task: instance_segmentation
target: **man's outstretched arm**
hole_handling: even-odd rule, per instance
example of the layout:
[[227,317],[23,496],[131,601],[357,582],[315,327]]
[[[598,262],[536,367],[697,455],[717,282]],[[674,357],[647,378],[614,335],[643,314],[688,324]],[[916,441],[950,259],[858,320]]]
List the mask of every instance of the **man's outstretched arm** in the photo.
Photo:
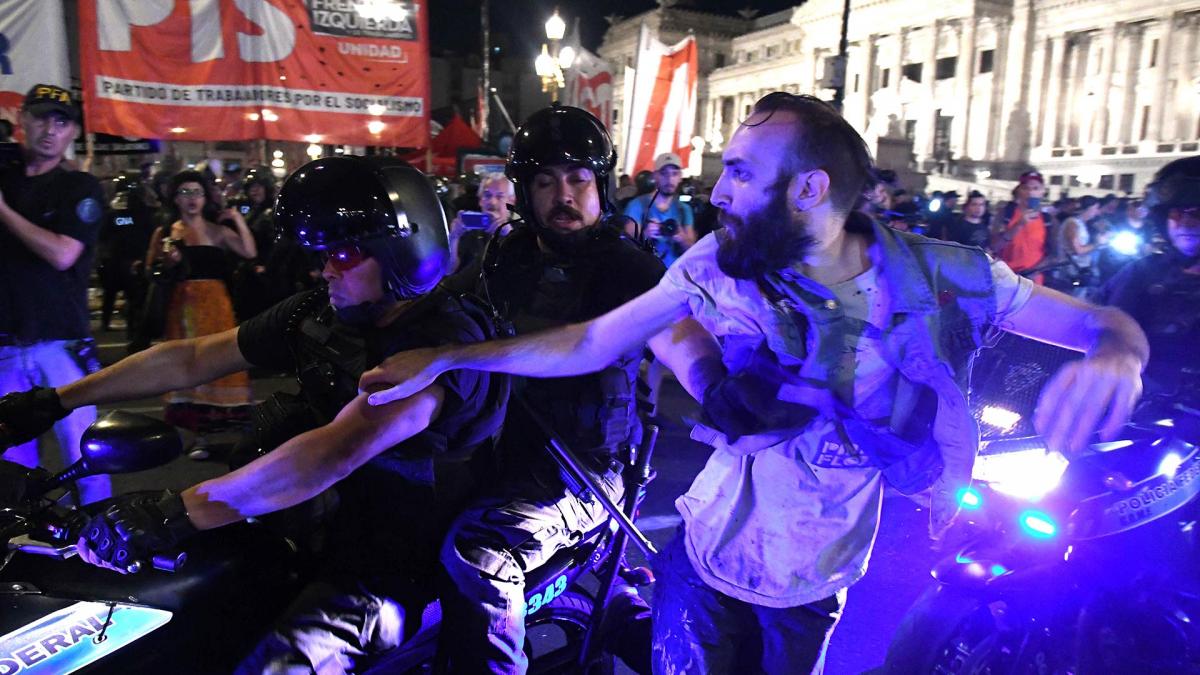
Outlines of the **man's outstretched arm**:
[[1043,389],[1035,415],[1035,427],[1046,437],[1047,445],[1053,449],[1079,450],[1085,446],[1089,437],[1098,429],[1107,437],[1114,435],[1130,416],[1142,389],[1140,375],[1149,359],[1149,348],[1145,335],[1133,319],[1119,309],[1091,305],[1065,294],[1038,286],[1028,302],[1010,316],[1002,328],[1026,337],[1086,353],[1086,358],[1065,365]]
[[428,386],[440,374],[453,369],[468,369],[533,377],[563,377],[598,371],[688,315],[688,306],[671,298],[661,288],[656,287],[596,319],[510,339],[409,351],[396,354],[362,376],[359,390],[376,392],[369,397],[370,405],[379,405],[410,396]]
[[388,406],[375,408],[366,404],[366,395],[360,395],[343,408],[329,424],[294,437],[273,451],[231,473],[203,482],[184,491],[182,497],[189,519],[199,529],[210,529],[298,504],[321,493],[381,452],[398,444],[425,429],[439,414],[444,396],[443,387],[435,384],[413,396]]
[[63,407],[69,410],[83,406],[117,402],[145,397],[202,384],[234,372],[247,369],[250,365],[240,351],[237,341],[238,328],[234,328],[220,333],[190,339],[166,341],[121,360],[110,366],[70,384],[57,389]]

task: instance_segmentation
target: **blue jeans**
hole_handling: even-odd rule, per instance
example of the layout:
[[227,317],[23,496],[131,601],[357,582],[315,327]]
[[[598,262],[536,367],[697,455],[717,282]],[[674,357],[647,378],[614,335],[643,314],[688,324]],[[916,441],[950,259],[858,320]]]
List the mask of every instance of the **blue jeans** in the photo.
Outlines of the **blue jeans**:
[[[70,351],[71,341],[49,341],[29,345],[0,347],[0,395],[31,389],[36,386],[61,387],[80,379],[86,374]],[[68,466],[80,458],[80,440],[86,428],[96,420],[96,409],[93,405],[79,408],[53,426],[61,450],[64,463]],[[111,496],[111,483],[108,476],[101,475],[80,479],[77,483],[82,503],[94,502]],[[37,439],[4,451],[3,458],[30,467],[38,466],[40,445]]]
[[[609,518],[599,502],[583,503],[562,486],[548,487],[533,481],[514,487],[508,495],[479,500],[456,518],[442,548],[441,561],[448,575],[439,592],[443,610],[441,649],[449,659],[452,673],[519,675],[529,668],[523,648],[525,637],[525,573],[542,565],[560,550],[580,542],[584,535]],[[624,488],[618,473],[611,471],[598,478],[614,502],[620,499]]]
[[845,591],[807,605],[785,608],[770,608],[735,599],[711,588],[696,574],[687,554],[682,530],[661,553],[655,563],[656,579],[653,608],[654,644],[652,653],[654,673],[661,675],[748,673],[783,674],[822,673],[828,641],[840,616],[845,596]]

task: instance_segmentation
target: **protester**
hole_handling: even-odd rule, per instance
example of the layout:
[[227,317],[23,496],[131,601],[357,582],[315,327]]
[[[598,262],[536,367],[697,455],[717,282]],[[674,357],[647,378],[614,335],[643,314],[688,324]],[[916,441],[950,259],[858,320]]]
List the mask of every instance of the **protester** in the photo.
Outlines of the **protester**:
[[722,356],[667,340],[653,345],[703,406],[707,419],[691,434],[716,449],[686,495],[676,502],[685,521],[680,536],[662,552],[656,569],[654,658],[656,672],[736,673],[748,669],[740,655],[755,653],[752,669],[775,673],[819,672],[848,587],[863,575],[879,522],[883,478],[906,493],[931,489],[931,534],[941,535],[958,513],[958,492],[970,483],[979,436],[965,400],[971,357],[996,327],[1083,351],[1087,357],[1068,363],[1045,389],[1035,422],[1052,450],[1078,450],[1098,427],[1113,434],[1125,420],[1140,390],[1139,375],[1148,355],[1144,336],[1127,314],[1091,306],[1032,284],[980,251],[883,229],[855,210],[870,180],[870,158],[863,141],[836,111],[814,97],[775,93],[760,99],[724,149],[724,171],[712,193],[726,226],[686,252],[654,289],[597,319],[510,340],[398,354],[363,376],[362,387],[401,383],[370,398],[379,405],[419,390],[445,371],[461,368],[504,371],[535,377],[557,377],[594,370],[691,315],[722,341]]
[[[146,258],[146,268],[160,266],[177,279],[171,292],[165,320],[164,338],[168,340],[194,338],[223,332],[236,325],[230,297],[225,284],[228,274],[226,254],[232,253],[243,259],[252,259],[257,252],[253,236],[239,212],[227,208],[218,215],[235,223],[236,232],[206,219],[206,195],[211,194],[210,184],[199,171],[183,171],[172,179],[170,189],[177,218],[169,227],[155,229]],[[237,372],[209,383],[167,394],[164,420],[197,434],[196,445],[190,456],[196,459],[205,459],[209,453],[202,433],[225,424],[245,420],[251,399],[248,374]]]
[[944,234],[946,240],[983,249],[987,247],[989,242],[990,220],[989,205],[985,196],[977,191],[971,191],[964,206],[962,214],[956,217],[950,224]]
[[1036,171],[1029,171],[1019,177],[1017,186],[1013,190],[1013,200],[1003,207],[991,230],[991,248],[998,258],[1008,264],[1013,271],[1019,274],[1027,273],[1036,284],[1043,284],[1043,274],[1037,269],[1045,258],[1047,239],[1047,225],[1041,210],[1041,200],[1045,193],[1044,178]]

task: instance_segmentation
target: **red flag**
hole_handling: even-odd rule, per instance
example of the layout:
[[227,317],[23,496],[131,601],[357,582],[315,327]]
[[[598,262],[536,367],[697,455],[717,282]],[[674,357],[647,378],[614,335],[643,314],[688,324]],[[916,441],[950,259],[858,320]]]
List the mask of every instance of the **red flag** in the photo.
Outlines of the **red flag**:
[[650,36],[648,29],[643,25],[639,45],[632,99],[627,104],[630,111],[630,121],[626,136],[623,173],[633,175],[642,170],[653,170],[653,157],[666,152],[677,153],[686,165],[691,155],[697,103],[698,61],[695,37],[690,36],[670,47]]

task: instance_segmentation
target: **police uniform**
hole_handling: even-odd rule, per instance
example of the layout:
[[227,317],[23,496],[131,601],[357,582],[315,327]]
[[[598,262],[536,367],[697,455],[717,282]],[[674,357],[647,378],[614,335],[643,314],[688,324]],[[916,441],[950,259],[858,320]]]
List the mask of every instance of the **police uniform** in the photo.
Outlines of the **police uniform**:
[[[393,448],[381,453],[334,486],[337,507],[319,530],[309,521],[310,543],[318,543],[321,573],[241,668],[245,673],[318,663],[320,658],[368,648],[374,631],[387,631],[386,608],[398,604],[404,613],[419,616],[423,606],[432,599],[430,590],[437,548],[450,518],[459,510],[474,482],[473,460],[477,451],[487,450],[502,421],[508,392],[508,377],[472,371],[450,371],[436,380],[446,393],[439,415],[426,429]],[[244,323],[238,331],[239,351],[255,367],[297,373],[299,395],[275,395],[256,410],[254,431],[247,443],[261,454],[303,431],[327,424],[356,395],[359,375],[391,354],[409,349],[484,340],[490,337],[490,317],[471,301],[437,291],[413,302],[396,320],[381,328],[354,326],[338,321],[323,289],[293,296]],[[314,516],[331,505],[331,494],[312,502],[266,520],[294,522],[297,509]]]
[[[23,166],[13,166],[0,175],[0,189],[7,204],[37,227],[78,240],[85,248],[71,268],[59,271],[32,251],[4,227],[0,227],[0,395],[40,386],[55,387],[67,385],[98,366],[89,336],[88,285],[99,230],[103,216],[102,191],[97,179],[89,174],[58,167],[39,175],[26,177]],[[67,464],[78,458],[79,440],[85,428],[97,418],[94,406],[80,408],[53,426]],[[107,477],[99,476],[80,480],[78,484],[84,503],[107,497],[111,493]],[[30,466],[39,465],[37,440],[6,451],[5,458]]]
[[[440,556],[450,581],[440,592],[446,623],[464,631],[445,637],[457,647],[450,656],[454,672],[508,672],[512,663],[523,664],[524,575],[608,520],[598,501],[582,501],[565,485],[552,458],[545,450],[546,436],[520,406],[511,406],[499,444],[501,484],[455,519]],[[494,239],[482,262],[445,282],[458,289],[476,282],[476,292],[491,301],[518,335],[595,318],[652,288],[665,272],[661,261],[610,226],[596,225],[587,246],[569,256],[541,249],[533,227],[518,225],[509,236]],[[643,351],[639,348],[597,373],[582,376],[518,381],[514,386],[582,459],[615,502],[622,497],[620,451],[639,440],[641,429],[636,407],[636,379]]]

